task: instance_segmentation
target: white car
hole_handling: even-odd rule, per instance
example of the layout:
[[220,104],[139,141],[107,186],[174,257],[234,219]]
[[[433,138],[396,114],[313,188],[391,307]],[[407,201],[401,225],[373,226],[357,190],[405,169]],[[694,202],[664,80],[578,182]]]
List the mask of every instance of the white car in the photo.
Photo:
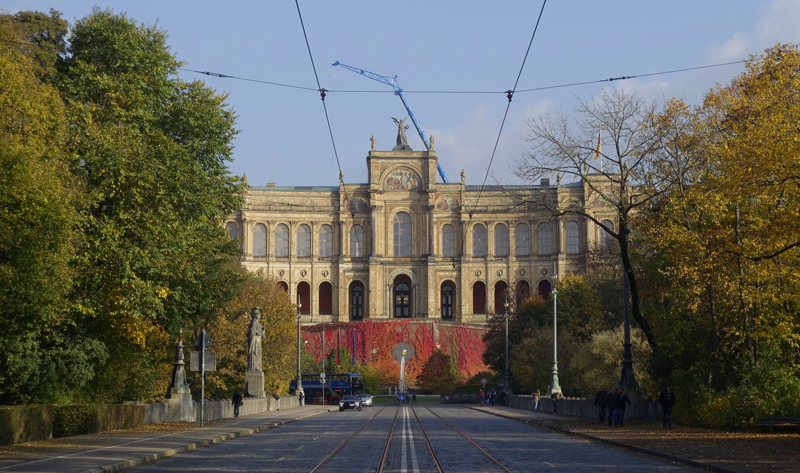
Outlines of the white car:
[[358,394],[358,396],[361,400],[363,406],[368,406],[372,407],[373,403],[371,394]]

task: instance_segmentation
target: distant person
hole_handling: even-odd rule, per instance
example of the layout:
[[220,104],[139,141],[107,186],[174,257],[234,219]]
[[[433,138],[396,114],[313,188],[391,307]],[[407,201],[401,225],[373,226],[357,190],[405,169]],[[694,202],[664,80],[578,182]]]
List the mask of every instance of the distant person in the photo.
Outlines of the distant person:
[[299,394],[299,404],[301,407],[305,404],[303,404],[304,400],[304,393],[301,391]]
[[597,394],[596,394],[594,403],[599,421],[599,424],[604,424],[607,404],[606,403],[607,392],[605,387],[601,387]]
[[675,395],[670,386],[666,385],[660,394],[659,399],[659,403],[661,404],[663,412],[663,427],[671,429],[672,421],[672,413],[676,400]]
[[625,414],[626,404],[631,404],[630,400],[624,392],[622,388],[617,388],[617,393],[618,393],[616,405],[614,411],[614,425],[619,427],[623,427],[623,423]]
[[491,405],[494,406],[495,404],[497,394],[495,389],[492,389],[490,396]]
[[480,389],[479,390],[479,405],[482,405],[484,402],[484,392],[482,388]]
[[237,392],[233,395],[232,400],[232,404],[234,408],[234,417],[238,419],[240,407],[242,405],[243,401],[242,395]]
[[612,387],[609,391],[606,397],[606,406],[608,422],[608,426],[612,427],[614,416],[615,409],[618,401],[619,396],[617,392]]
[[558,414],[557,409],[557,401],[559,397],[559,394],[554,392],[554,393],[551,394],[551,398],[553,403],[553,410],[554,414]]
[[538,411],[540,396],[540,392],[539,390],[535,390],[533,394],[533,409],[534,413],[537,413]]
[[413,401],[412,404],[417,404],[417,391],[415,387],[412,391],[412,397]]

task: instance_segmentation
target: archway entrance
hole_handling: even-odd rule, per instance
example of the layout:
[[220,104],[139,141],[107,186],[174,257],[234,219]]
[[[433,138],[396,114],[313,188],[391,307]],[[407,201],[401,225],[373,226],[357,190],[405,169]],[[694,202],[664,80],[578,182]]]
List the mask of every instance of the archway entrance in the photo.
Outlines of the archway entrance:
[[455,294],[456,294],[455,285],[452,281],[445,281],[441,287],[441,318],[444,320],[453,320],[454,316],[454,309],[453,309]]
[[351,321],[358,321],[363,320],[364,300],[364,285],[359,281],[353,281],[350,286],[350,317]]
[[505,314],[505,309],[504,305],[506,301],[506,295],[508,287],[505,281],[499,281],[495,284],[494,297],[494,314]]
[[539,282],[538,289],[539,295],[544,298],[548,298],[552,291],[552,286],[550,281],[545,279]]
[[330,282],[325,281],[320,284],[319,289],[319,313],[322,315],[331,315],[333,306],[332,297],[332,286]]
[[481,281],[476,281],[473,286],[473,314],[486,314],[486,285]]
[[300,310],[300,314],[307,315],[311,314],[310,297],[310,285],[306,282],[300,282],[297,286],[297,293],[298,303],[301,305]]
[[393,294],[394,298],[394,318],[410,318],[412,313],[411,300],[411,281],[409,277],[404,275],[395,277]]

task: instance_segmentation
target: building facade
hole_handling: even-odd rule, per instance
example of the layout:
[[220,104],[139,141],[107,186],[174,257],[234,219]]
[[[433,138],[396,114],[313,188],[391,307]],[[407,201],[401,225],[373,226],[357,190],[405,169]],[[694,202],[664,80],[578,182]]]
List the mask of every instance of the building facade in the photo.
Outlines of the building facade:
[[366,157],[368,183],[353,184],[341,182],[338,187],[275,186],[251,187],[245,195],[243,208],[228,219],[225,229],[242,244],[242,262],[248,270],[275,276],[298,304],[305,324],[383,319],[429,318],[471,323],[485,323],[491,313],[502,313],[506,291],[550,293],[556,276],[580,271],[588,249],[606,239],[600,226],[581,216],[553,217],[548,211],[515,211],[513,193],[546,193],[547,198],[560,202],[570,199],[587,202],[598,220],[616,229],[616,214],[582,182],[551,185],[544,178],[538,186],[492,186],[466,185],[463,170],[460,182],[437,183],[437,158],[434,151],[413,151],[401,145],[390,151],[376,151],[373,147]]

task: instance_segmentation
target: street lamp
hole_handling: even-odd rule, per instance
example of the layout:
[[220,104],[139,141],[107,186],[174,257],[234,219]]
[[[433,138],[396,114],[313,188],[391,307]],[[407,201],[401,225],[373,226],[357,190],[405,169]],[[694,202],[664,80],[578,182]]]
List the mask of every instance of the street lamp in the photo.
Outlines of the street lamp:
[[509,351],[508,332],[509,320],[508,307],[509,309],[508,295],[506,291],[504,306],[505,310],[505,316],[504,314],[505,322],[505,361],[504,382],[504,386],[508,393],[511,394],[510,385],[509,358]]
[[302,304],[298,298],[297,309],[297,374],[296,395],[300,396],[299,395],[304,392],[302,385],[301,364],[301,317],[300,311],[301,311]]
[[[549,396],[555,393],[557,394],[561,394],[561,390],[558,378],[557,355],[557,291],[555,284],[552,292],[553,300],[553,362],[551,374],[551,380],[547,395]],[[557,282],[557,275],[554,275],[554,278]]]

